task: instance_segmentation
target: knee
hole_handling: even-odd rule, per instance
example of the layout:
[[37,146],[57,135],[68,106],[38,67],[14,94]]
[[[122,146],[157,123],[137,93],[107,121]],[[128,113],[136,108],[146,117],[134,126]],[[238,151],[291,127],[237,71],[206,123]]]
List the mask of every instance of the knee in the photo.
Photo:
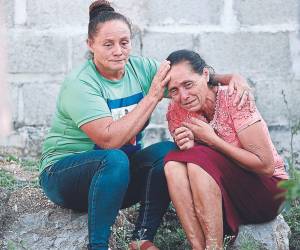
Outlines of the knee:
[[173,175],[172,166],[172,162],[170,161],[166,163],[164,167],[164,171],[166,178],[171,177],[172,173]]
[[128,157],[122,150],[116,149],[111,149],[113,150],[109,150],[105,158],[104,158],[102,163],[105,167],[107,171],[108,171],[112,182],[119,182],[123,181],[129,183],[130,170],[129,165],[129,161]]
[[178,172],[176,166],[176,162],[170,161],[169,161],[165,164],[164,168],[164,172],[167,180],[170,181],[175,179],[180,176],[177,172]]
[[213,197],[220,198],[221,196],[221,192],[219,186],[217,182],[212,176],[199,166],[194,164],[188,164],[187,167],[188,176],[191,183],[196,185],[197,183],[201,183],[201,190],[204,191],[209,191],[209,194],[215,196]]

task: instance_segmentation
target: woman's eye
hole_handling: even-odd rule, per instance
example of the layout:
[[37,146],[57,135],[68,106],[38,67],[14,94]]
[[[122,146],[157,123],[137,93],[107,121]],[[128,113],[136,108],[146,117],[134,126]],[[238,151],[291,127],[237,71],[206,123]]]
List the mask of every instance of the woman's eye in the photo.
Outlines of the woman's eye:
[[171,96],[175,96],[177,94],[177,90],[173,89],[174,90],[170,90],[169,92]]
[[191,82],[189,82],[185,84],[186,89],[187,88],[191,88],[193,85],[193,83]]
[[121,46],[126,46],[130,43],[127,41],[120,43],[123,45]]

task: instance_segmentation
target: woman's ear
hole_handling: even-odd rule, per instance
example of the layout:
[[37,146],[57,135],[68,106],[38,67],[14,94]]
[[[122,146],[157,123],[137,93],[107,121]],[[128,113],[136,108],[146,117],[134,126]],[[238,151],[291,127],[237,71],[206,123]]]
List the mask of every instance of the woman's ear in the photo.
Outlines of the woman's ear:
[[86,40],[88,48],[92,53],[93,51],[93,40],[89,38]]
[[205,78],[205,79],[208,83],[210,78],[209,69],[205,67],[203,70],[203,74]]

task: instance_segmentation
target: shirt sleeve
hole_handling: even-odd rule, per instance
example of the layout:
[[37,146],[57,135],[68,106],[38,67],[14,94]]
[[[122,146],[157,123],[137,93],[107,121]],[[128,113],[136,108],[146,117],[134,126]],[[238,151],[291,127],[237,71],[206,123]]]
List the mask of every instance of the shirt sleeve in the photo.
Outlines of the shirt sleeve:
[[62,91],[60,98],[61,102],[61,108],[64,114],[66,115],[79,127],[88,122],[101,118],[106,117],[110,117],[111,113],[105,99],[101,93],[101,91],[93,86],[85,82],[79,80],[69,85]]
[[228,104],[229,110],[235,129],[238,133],[249,126],[255,123],[256,122],[261,120],[261,116],[256,107],[255,107],[253,111],[250,110],[250,102],[249,98],[240,110],[238,110],[237,106],[233,106],[233,102],[236,94],[234,94],[230,96],[228,94],[228,99],[229,103]]

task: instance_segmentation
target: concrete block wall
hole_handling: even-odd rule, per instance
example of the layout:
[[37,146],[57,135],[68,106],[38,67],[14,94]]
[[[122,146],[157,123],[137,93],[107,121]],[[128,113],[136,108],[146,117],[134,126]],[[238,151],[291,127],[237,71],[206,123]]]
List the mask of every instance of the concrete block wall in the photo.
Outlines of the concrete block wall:
[[[289,123],[300,119],[300,0],[253,0],[249,1],[241,0],[163,0],[113,0],[112,2],[116,9],[130,18],[134,26],[133,53],[161,60],[174,50],[184,48],[197,50],[218,73],[239,73],[248,79],[254,89],[258,107],[269,125],[272,137],[279,151],[285,156],[289,155],[290,143]],[[0,152],[19,154],[23,156],[36,156],[40,153],[41,143],[50,125],[55,106],[55,101],[64,76],[74,67],[84,61],[87,51],[86,43],[88,18],[88,6],[93,1],[81,0],[74,1],[60,0],[45,1],[33,0],[1,0],[8,34],[8,72],[13,110],[14,131],[9,137],[0,142]],[[145,145],[169,138],[164,114],[168,101],[163,101],[157,108],[146,134]],[[295,150],[300,151],[299,135],[295,140]],[[283,90],[291,112],[289,116],[283,97]]]

